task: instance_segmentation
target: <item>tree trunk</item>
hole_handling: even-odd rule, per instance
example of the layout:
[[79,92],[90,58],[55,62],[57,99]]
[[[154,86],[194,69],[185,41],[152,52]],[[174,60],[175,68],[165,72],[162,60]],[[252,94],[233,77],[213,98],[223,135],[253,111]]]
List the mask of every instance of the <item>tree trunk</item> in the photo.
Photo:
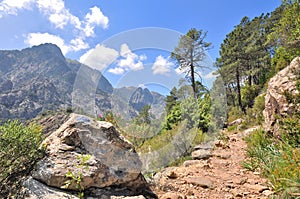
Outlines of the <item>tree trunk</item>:
[[195,74],[193,62],[193,50],[194,46],[192,46],[191,49],[190,59],[191,79],[192,86],[193,90],[194,98],[197,98],[196,89],[195,78]]
[[242,104],[241,93],[240,80],[239,67],[236,67],[236,78],[237,84],[238,100],[238,104],[240,109],[245,113],[245,110]]
[[195,66],[191,65],[191,81],[193,90],[194,98],[197,98],[196,91],[197,93],[196,88],[195,80],[194,71],[194,67]]

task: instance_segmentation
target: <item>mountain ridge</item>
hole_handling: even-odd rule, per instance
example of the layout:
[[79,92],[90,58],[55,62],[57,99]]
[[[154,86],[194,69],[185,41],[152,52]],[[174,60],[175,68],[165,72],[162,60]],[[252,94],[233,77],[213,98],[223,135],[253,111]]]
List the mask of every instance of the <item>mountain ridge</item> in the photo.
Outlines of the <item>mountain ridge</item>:
[[[55,44],[43,44],[20,50],[0,50],[0,118],[3,122],[8,119],[14,119],[27,120],[35,117],[43,111],[52,110],[65,109],[71,107],[79,112],[91,115],[99,113],[104,113],[112,110],[114,105],[118,106],[116,112],[122,112],[124,107],[132,113],[131,118],[137,115],[142,107],[135,107],[136,103],[144,106],[147,104],[153,105],[152,113],[160,115],[164,107],[164,96],[152,91],[146,92],[147,96],[137,87],[132,87],[114,88],[106,78],[102,75],[100,71],[93,69],[75,60],[65,58],[60,49]],[[134,103],[130,100],[135,90],[140,90],[139,96]]]

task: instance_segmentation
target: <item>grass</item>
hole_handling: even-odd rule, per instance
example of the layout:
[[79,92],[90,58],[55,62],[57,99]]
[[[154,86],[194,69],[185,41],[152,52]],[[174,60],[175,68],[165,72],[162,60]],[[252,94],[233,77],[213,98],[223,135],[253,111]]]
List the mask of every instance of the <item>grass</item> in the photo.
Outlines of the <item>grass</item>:
[[248,145],[247,152],[249,158],[243,163],[244,167],[252,171],[259,170],[264,177],[268,178],[270,185],[277,195],[272,198],[300,198],[300,149],[295,147],[285,140],[280,137],[274,137],[265,132],[261,128],[252,133],[245,139]]

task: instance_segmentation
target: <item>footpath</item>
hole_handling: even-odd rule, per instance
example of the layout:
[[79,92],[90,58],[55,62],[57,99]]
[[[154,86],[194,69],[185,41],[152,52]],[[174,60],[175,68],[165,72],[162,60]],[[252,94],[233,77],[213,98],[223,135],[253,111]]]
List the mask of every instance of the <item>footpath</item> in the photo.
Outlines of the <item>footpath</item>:
[[273,193],[267,186],[267,180],[260,177],[260,172],[250,172],[241,165],[246,158],[246,144],[243,138],[255,128],[253,128],[245,131],[233,134],[225,132],[228,141],[219,140],[214,142],[200,145],[196,147],[194,152],[192,153],[194,160],[185,161],[183,165],[178,167],[169,167],[154,175],[154,187],[151,189],[162,199],[233,199],[237,198],[246,199],[266,199]]

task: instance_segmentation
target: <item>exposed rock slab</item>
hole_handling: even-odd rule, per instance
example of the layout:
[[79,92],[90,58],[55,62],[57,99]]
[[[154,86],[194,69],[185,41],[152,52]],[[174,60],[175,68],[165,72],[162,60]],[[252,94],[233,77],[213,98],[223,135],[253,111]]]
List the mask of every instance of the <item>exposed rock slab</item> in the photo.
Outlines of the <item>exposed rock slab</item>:
[[299,105],[289,102],[286,96],[288,92],[288,94],[292,96],[300,94],[296,87],[296,81],[298,80],[297,75],[300,70],[300,58],[298,57],[291,62],[291,64],[279,72],[269,81],[268,86],[267,92],[265,98],[265,108],[263,113],[265,118],[265,126],[267,130],[271,131],[276,131],[278,127],[276,123],[276,115],[281,116],[286,116],[290,115],[294,112],[295,108],[300,109]]
[[[37,180],[48,186],[60,189],[69,181],[69,185],[64,187],[64,189],[78,191],[79,189],[84,190],[94,189],[94,195],[100,194],[107,188],[113,191],[112,187],[117,187],[122,190],[128,190],[126,194],[131,195],[141,193],[148,190],[146,182],[141,173],[142,164],[132,145],[122,137],[110,123],[101,121],[97,121],[86,116],[75,114],[71,114],[69,120],[64,123],[61,127],[50,135],[43,141],[42,145],[46,147],[46,151],[47,155],[37,163],[36,169],[32,172],[32,177]],[[79,184],[71,177],[66,177],[66,173],[76,178],[80,178]]]
[[48,199],[63,199],[61,198],[68,199],[79,199],[76,195],[65,192],[61,190],[49,187],[42,183],[32,178],[30,178],[24,182],[24,186],[26,189],[26,194],[25,199],[41,199],[39,198]]

